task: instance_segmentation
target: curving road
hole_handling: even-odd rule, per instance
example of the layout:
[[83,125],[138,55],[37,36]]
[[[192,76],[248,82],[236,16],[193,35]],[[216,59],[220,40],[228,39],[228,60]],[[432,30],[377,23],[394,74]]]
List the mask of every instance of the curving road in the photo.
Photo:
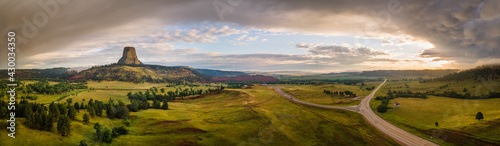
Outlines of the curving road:
[[284,96],[288,99],[294,102],[307,105],[312,106],[331,109],[341,109],[356,112],[362,114],[366,120],[380,131],[385,134],[389,136],[398,142],[403,145],[418,146],[431,146],[438,145],[434,143],[419,137],[408,132],[391,124],[380,117],[371,109],[370,105],[370,101],[374,96],[376,92],[386,81],[386,80],[378,86],[372,93],[364,98],[359,105],[355,106],[343,107],[322,105],[306,102],[295,98],[283,92],[279,87],[275,87],[278,93]]

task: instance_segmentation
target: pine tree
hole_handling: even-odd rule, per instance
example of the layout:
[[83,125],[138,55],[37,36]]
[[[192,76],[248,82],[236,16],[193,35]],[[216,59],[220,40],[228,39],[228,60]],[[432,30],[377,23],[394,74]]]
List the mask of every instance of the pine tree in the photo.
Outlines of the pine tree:
[[94,106],[95,110],[94,108],[95,111],[95,114],[98,116],[102,116],[103,112],[103,107],[102,103],[98,102],[100,103],[95,105],[97,106]]
[[46,122],[45,125],[44,130],[48,131],[52,131],[51,130],[53,126],[53,121],[54,123],[53,117],[51,113],[49,113],[46,118]]
[[160,109],[161,107],[161,103],[159,101],[155,100],[153,102],[153,107],[157,109]]
[[112,104],[108,104],[106,112],[107,117],[111,119],[114,119],[115,115],[114,117],[115,112],[115,108]]
[[27,117],[25,123],[29,128],[33,128],[34,127],[34,123],[35,119],[34,114],[30,114],[25,116]]
[[66,136],[70,134],[71,126],[71,121],[68,116],[64,115],[62,115],[61,117],[60,115],[57,126],[58,132],[59,133],[63,136]]
[[112,130],[108,128],[105,128],[102,133],[103,135],[103,139],[102,137],[103,142],[110,143],[112,142]]
[[71,120],[75,120],[76,118],[76,111],[74,107],[72,106],[70,106],[68,112],[68,116]]
[[93,107],[89,107],[87,108],[91,117],[94,118],[95,116],[95,111]]
[[31,104],[26,104],[25,107],[24,111],[24,115],[27,119],[28,118],[33,114],[33,112]]
[[483,114],[480,112],[479,111],[476,115],[476,120],[477,118],[480,122],[481,119],[484,119]]
[[80,106],[77,101],[76,103],[75,101],[74,108],[78,110],[80,109]]
[[103,138],[102,130],[103,126],[98,122],[96,124],[95,122],[94,128],[96,131],[96,135],[98,140],[101,141]]
[[58,106],[53,103],[51,103],[49,107],[49,112],[52,116],[53,122],[56,121],[59,117],[60,113],[58,107]]
[[42,110],[42,112],[39,116],[40,118],[38,119],[39,125],[40,126],[36,129],[43,130],[44,130],[46,126],[45,127],[46,123],[47,115],[45,110]]
[[164,100],[163,101],[162,109],[167,110],[168,108],[168,103],[166,99]]
[[83,116],[83,122],[86,124],[88,124],[90,119],[89,118],[87,114],[85,113]]
[[64,106],[64,104],[57,104],[59,109],[60,115],[66,115],[68,110],[67,107]]

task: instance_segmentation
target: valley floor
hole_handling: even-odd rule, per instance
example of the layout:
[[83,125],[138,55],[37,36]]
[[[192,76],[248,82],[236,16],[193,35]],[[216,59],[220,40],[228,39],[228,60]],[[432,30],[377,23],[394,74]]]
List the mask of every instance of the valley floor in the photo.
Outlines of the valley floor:
[[[185,100],[181,102],[169,102],[169,110],[148,109],[130,113],[132,124],[128,127],[130,134],[116,137],[110,145],[398,145],[395,141],[382,134],[365,121],[362,116],[356,113],[347,111],[322,109],[294,104],[275,93],[272,89],[264,86],[255,85],[250,89],[227,89],[219,94],[193,100]],[[90,144],[98,144],[95,139],[94,123],[98,122],[108,127],[116,127],[123,126],[122,120],[118,119],[111,120],[105,117],[97,117],[90,120],[91,124],[85,125],[82,121],[82,115],[87,112],[81,109],[77,116],[77,120],[71,123],[72,127],[71,136],[63,137],[56,133],[56,124],[51,132],[29,129],[22,125],[18,126],[16,140],[5,136],[0,137],[0,145],[36,145],[42,143],[49,145],[76,145],[80,140],[85,140]],[[79,94],[74,101],[89,100],[93,98],[112,99],[120,99],[120,94],[125,93],[121,100],[126,101],[126,93],[121,91],[97,90]],[[6,130],[0,130],[0,135],[6,135]],[[20,124],[25,119],[19,118]],[[104,142],[99,145],[109,145]]]

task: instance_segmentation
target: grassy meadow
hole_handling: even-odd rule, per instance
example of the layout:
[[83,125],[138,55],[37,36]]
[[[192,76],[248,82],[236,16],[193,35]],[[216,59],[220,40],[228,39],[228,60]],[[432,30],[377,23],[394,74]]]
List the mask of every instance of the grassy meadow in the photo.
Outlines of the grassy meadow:
[[[105,111],[103,117],[91,118],[89,126],[82,123],[82,116],[87,110],[81,110],[77,115],[77,120],[71,123],[71,136],[63,137],[56,133],[56,124],[51,132],[30,129],[21,124],[17,128],[16,139],[6,140],[6,136],[0,138],[2,145],[14,145],[18,144],[35,145],[42,143],[49,145],[77,145],[81,139],[92,145],[398,145],[394,141],[379,132],[363,119],[361,115],[351,112],[339,110],[329,110],[303,106],[292,103],[277,94],[270,88],[264,86],[256,85],[249,89],[226,89],[222,93],[192,100],[185,100],[181,102],[169,102],[169,110],[150,109],[130,113],[131,124],[128,128],[131,133],[114,138],[111,144],[95,142],[95,136],[94,123],[99,122],[109,128],[123,126],[122,120],[105,118]],[[117,99],[128,102],[125,94],[129,91],[115,90],[93,90],[89,92],[83,92],[72,98],[74,102],[80,102],[84,98],[87,102],[91,98],[106,101],[110,98]],[[1,136],[8,133],[4,130],[0,130]],[[23,118],[17,118],[22,124]],[[110,87],[119,85],[106,85]]]
[[[375,86],[376,87],[382,82],[365,82],[363,87],[360,83],[354,85],[332,84],[301,85],[293,84],[283,84],[277,85],[285,92],[293,96],[298,99],[309,102],[318,104],[327,105],[344,106],[348,106],[357,105],[365,97],[363,96],[369,95],[372,91],[366,89],[366,87],[370,87]],[[359,98],[350,98],[342,97],[339,95],[328,95],[322,92],[324,90],[337,91],[346,91],[346,90],[354,92]]]

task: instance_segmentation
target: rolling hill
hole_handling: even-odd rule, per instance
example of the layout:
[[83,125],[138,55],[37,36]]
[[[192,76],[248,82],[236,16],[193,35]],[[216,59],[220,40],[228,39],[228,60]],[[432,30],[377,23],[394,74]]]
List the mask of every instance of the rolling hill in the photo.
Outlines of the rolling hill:
[[167,82],[172,83],[195,82],[204,82],[206,77],[202,74],[188,67],[182,67],[178,66],[174,67],[169,67],[157,65],[147,65],[141,64],[137,65],[129,64],[110,64],[112,65],[96,66],[80,72],[73,76],[68,79],[73,80],[85,80],[90,79],[100,81],[106,80],[107,81],[120,81],[137,82],[135,83],[144,82],[149,82],[162,83]]
[[500,64],[493,64],[491,65],[486,65],[478,66],[478,67],[454,73],[449,74],[439,78],[434,79],[433,81],[460,81],[470,79],[478,80],[491,79],[500,79]]

